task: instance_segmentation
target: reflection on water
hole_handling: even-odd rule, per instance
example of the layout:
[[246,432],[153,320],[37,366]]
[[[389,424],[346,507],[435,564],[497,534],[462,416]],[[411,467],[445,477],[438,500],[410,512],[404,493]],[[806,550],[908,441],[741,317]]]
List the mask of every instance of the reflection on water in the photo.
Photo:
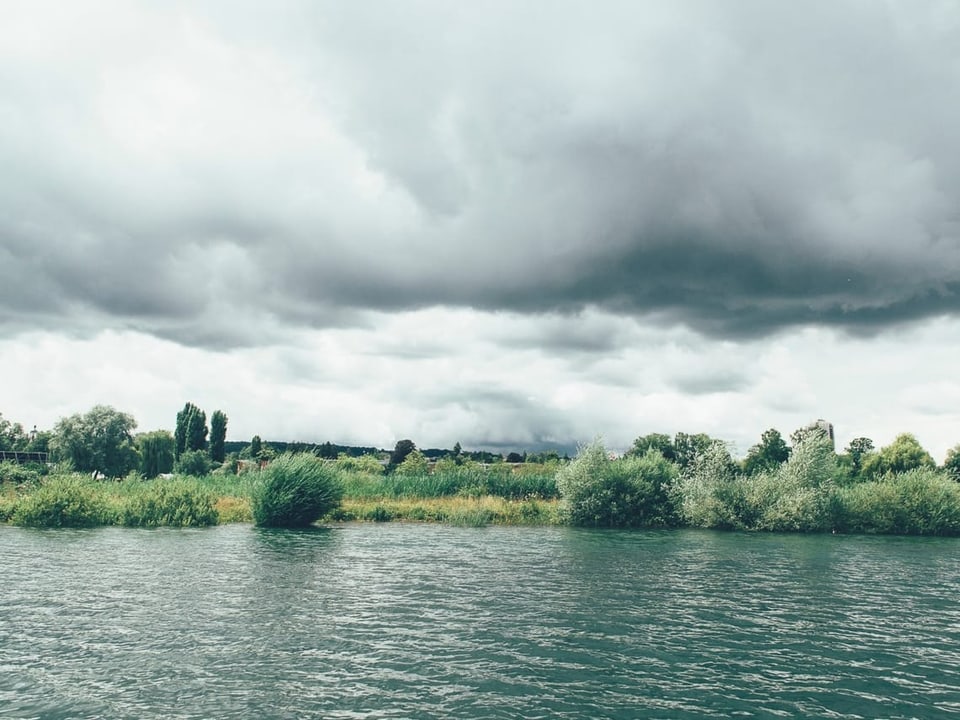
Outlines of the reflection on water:
[[291,531],[232,526],[200,530],[136,530],[32,531],[0,527],[4,585],[0,598],[0,716],[13,718],[450,717],[945,717],[960,714],[960,547],[955,540],[725,534],[693,531],[635,533],[548,528],[463,528],[394,524]]

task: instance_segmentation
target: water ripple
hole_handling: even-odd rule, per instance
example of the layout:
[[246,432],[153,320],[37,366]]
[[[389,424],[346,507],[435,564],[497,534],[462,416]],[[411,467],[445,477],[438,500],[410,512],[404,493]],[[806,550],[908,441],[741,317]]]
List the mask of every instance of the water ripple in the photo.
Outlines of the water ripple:
[[0,528],[4,581],[0,602],[0,716],[15,718],[518,718],[654,718],[721,717],[930,718],[960,716],[960,556],[953,540],[749,535],[685,532],[621,533],[539,528],[472,529],[397,524],[352,526],[305,532],[260,531],[244,525],[192,531],[110,529],[55,532]]

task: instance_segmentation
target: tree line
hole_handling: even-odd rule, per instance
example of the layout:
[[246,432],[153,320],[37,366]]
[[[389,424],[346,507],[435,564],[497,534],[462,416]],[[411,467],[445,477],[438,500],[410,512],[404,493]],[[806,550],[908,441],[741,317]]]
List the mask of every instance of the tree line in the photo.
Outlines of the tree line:
[[[137,424],[132,415],[101,404],[88,411],[60,419],[51,431],[26,430],[21,424],[9,421],[0,414],[0,450],[48,453],[54,460],[67,463],[80,472],[98,472],[109,477],[121,477],[135,471],[148,478],[175,471],[191,475],[203,475],[227,461],[267,461],[281,452],[307,452],[322,458],[380,456],[388,453],[369,447],[297,443],[266,443],[256,434],[249,443],[226,441],[228,417],[221,409],[212,412],[208,425],[206,412],[190,401],[176,414],[174,431],[160,430],[135,434]],[[911,433],[902,433],[889,445],[877,450],[871,438],[857,436],[841,453],[835,453],[835,480],[843,484],[921,468],[937,468],[935,461]],[[458,441],[452,450],[435,449],[420,450],[411,439],[398,440],[386,463],[388,473],[406,463],[408,471],[443,458],[457,465],[465,462],[554,463],[570,460],[553,451],[527,454],[511,453],[505,457],[485,451],[464,451]],[[652,450],[682,471],[720,440],[703,433],[670,435],[656,432],[637,437],[625,456],[642,457]],[[737,471],[749,477],[772,471],[786,463],[806,433],[816,429],[812,426],[792,432],[789,444],[776,428],[767,429],[737,464]],[[960,481],[960,443],[949,451],[941,469]]]

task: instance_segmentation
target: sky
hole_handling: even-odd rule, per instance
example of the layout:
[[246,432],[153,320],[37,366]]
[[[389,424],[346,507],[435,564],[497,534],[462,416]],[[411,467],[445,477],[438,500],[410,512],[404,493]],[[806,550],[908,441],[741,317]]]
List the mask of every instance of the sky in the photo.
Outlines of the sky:
[[574,448],[599,436],[614,450],[649,432],[704,432],[728,442],[740,456],[770,427],[787,434],[821,417],[835,424],[838,446],[865,435],[879,447],[910,431],[941,462],[960,435],[960,1],[768,0],[393,2],[0,0],[0,413],[9,420],[49,430],[60,418],[104,403],[135,415],[140,430],[171,429],[185,401],[228,414],[228,440],[265,439],[390,447],[405,437],[421,446],[503,449]]

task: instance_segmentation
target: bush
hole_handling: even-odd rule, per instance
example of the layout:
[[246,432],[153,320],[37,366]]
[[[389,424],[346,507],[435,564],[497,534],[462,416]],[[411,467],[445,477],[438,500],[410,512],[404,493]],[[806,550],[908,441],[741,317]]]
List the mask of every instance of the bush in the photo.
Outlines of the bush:
[[2,461],[0,464],[0,484],[5,482],[18,485],[33,484],[37,484],[41,477],[42,473],[35,467],[24,465],[10,461]]
[[556,482],[563,502],[563,512],[566,519],[574,525],[608,527],[642,527],[675,525],[678,518],[674,505],[671,489],[677,475],[677,467],[658,452],[651,451],[641,457],[632,457],[611,461],[601,443],[597,441],[582,450],[578,458],[557,472]]
[[214,494],[185,479],[172,480],[156,480],[140,484],[140,488],[129,495],[121,508],[120,517],[121,524],[132,527],[198,527],[216,525],[220,519],[216,508],[217,498]]
[[741,510],[746,503],[744,488],[735,471],[735,465],[726,447],[721,442],[715,442],[693,458],[684,471],[677,486],[676,502],[685,521],[694,527],[733,529],[741,526],[741,518],[744,514]]
[[176,464],[176,470],[178,474],[196,477],[202,477],[210,473],[212,465],[211,460],[207,452],[203,450],[186,451],[182,454]]
[[272,461],[261,473],[261,482],[254,492],[252,500],[253,517],[256,524],[265,527],[307,527],[338,506],[342,497],[342,487],[339,474],[334,466],[306,454],[284,454]]
[[947,475],[929,468],[918,468],[899,474],[888,474],[879,480],[838,489],[834,505],[834,526],[838,531],[856,533],[927,535],[960,535],[960,486]]
[[90,527],[113,523],[113,519],[109,503],[102,488],[79,476],[63,476],[49,478],[35,491],[18,499],[11,516],[14,524],[30,527],[58,528],[63,527]]

